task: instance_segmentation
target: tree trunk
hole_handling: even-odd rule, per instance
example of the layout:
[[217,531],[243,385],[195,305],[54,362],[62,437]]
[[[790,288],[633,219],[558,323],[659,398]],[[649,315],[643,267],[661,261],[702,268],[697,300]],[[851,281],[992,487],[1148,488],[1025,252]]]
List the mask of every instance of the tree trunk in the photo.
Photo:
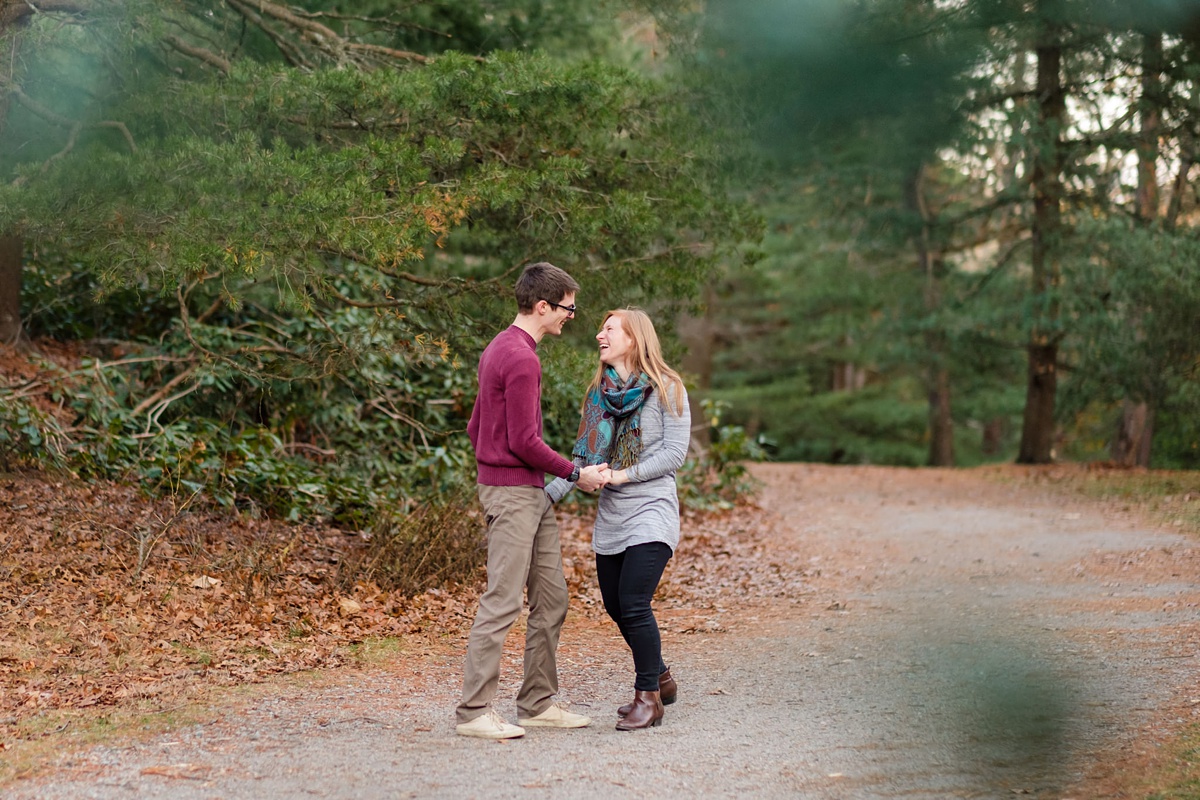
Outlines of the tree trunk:
[[[950,375],[946,363],[945,335],[939,330],[931,330],[924,335],[926,350],[926,387],[929,404],[928,411],[928,426],[929,450],[927,460],[928,466],[955,466],[954,429],[952,413]],[[917,266],[924,280],[924,306],[927,313],[932,315],[941,307],[942,291],[941,280],[944,273],[944,261],[942,253],[933,246],[933,216],[924,197],[924,165],[915,170],[908,182],[906,190],[908,208],[918,215],[921,221],[920,233],[914,239],[917,258]]]
[[1039,129],[1033,158],[1032,185],[1034,193],[1031,266],[1033,295],[1037,306],[1028,346],[1027,392],[1023,417],[1023,427],[1017,463],[1046,464],[1054,459],[1055,412],[1059,334],[1056,329],[1060,314],[1060,302],[1057,295],[1061,282],[1061,269],[1057,252],[1060,246],[1063,187],[1061,179],[1062,163],[1061,132],[1065,117],[1065,99],[1061,76],[1062,52],[1056,27],[1048,25],[1044,41],[1037,46],[1036,100],[1038,104]]
[[1114,463],[1122,467],[1149,466],[1152,439],[1153,419],[1154,413],[1149,403],[1126,400],[1122,405],[1122,411],[1117,433],[1111,448],[1111,458]]
[[[1161,76],[1163,69],[1163,47],[1161,34],[1147,34],[1144,38],[1143,65],[1140,112],[1141,139],[1138,148],[1138,170],[1137,209],[1139,222],[1146,227],[1159,220],[1159,189],[1157,167],[1161,121]],[[1110,451],[1112,461],[1123,467],[1149,467],[1153,435],[1153,390],[1147,385],[1143,390],[1143,400],[1126,399],[1122,404],[1121,415]],[[1185,176],[1191,158],[1186,153],[1181,155],[1180,173]],[[1138,315],[1134,315],[1133,335],[1140,335]],[[1173,210],[1168,222],[1173,225],[1177,210]],[[1176,203],[1177,191],[1171,202]]]
[[1001,451],[1009,421],[1004,417],[995,417],[984,423],[981,439],[981,452],[986,456],[994,456]]
[[[0,343],[15,345],[23,341],[20,300],[21,296],[24,240],[16,231],[0,231]],[[9,27],[14,26],[34,10],[33,4],[17,4],[5,2],[0,7],[0,34],[6,33]],[[17,40],[13,37],[4,58],[0,58],[0,87],[12,81],[11,63],[17,59]],[[0,91],[0,137],[5,133],[12,94],[7,91]]]
[[[866,370],[852,362],[838,362],[833,366],[831,385],[833,391],[845,391],[849,392],[861,390],[865,386],[867,374]],[[847,346],[852,344],[852,338],[846,337],[841,344]]]
[[954,429],[952,413],[949,371],[943,367],[933,369],[930,377],[929,418],[930,444],[928,462],[929,466],[954,466],[956,462],[954,446]]
[[22,266],[24,243],[21,237],[12,234],[0,236],[0,344],[17,345],[23,342],[23,334],[20,303],[22,276]]

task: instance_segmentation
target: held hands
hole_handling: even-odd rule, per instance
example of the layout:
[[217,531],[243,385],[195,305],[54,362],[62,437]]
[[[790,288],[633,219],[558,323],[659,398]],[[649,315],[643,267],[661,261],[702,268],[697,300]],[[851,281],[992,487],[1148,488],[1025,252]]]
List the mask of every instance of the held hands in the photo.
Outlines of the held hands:
[[610,468],[605,471],[606,483],[615,486],[624,484],[628,482],[628,477],[627,470],[621,469],[614,470]]
[[609,475],[612,471],[608,469],[608,463],[602,463],[600,464],[587,466],[581,469],[579,477],[576,483],[577,488],[590,492],[598,490],[609,482]]
[[579,478],[576,484],[577,488],[590,492],[596,491],[607,485],[620,485],[628,482],[627,471],[622,469],[615,470],[610,468],[606,462],[596,465],[588,466],[581,469]]

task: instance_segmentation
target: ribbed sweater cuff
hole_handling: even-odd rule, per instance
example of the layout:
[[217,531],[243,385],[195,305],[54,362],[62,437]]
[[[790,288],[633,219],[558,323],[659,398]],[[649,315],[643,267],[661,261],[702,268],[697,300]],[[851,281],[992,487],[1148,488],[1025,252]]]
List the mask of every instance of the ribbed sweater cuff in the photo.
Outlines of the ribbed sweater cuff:
[[537,470],[524,467],[508,467],[477,464],[477,480],[479,484],[490,486],[521,486],[528,485],[542,487],[545,483],[544,474]]

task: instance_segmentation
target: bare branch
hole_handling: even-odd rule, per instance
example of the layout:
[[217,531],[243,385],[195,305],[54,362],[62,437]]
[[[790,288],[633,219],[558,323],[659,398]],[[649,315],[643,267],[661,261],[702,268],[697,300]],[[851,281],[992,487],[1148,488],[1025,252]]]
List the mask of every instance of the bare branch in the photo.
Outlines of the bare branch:
[[437,287],[441,287],[458,284],[461,281],[454,279],[439,279],[415,275],[406,271],[393,271],[377,265],[373,265],[375,269],[386,276],[425,286]]
[[280,35],[251,7],[244,3],[240,3],[235,0],[229,0],[231,7],[259,29],[270,38],[287,62],[292,66],[299,69],[309,69],[313,66],[303,55],[296,46]]
[[232,7],[245,15],[262,28],[268,30],[262,19],[253,13],[257,12],[283,22],[301,33],[304,38],[341,63],[345,51],[346,41],[331,29],[317,22],[297,16],[285,7],[263,0],[227,0]]
[[157,426],[161,429],[161,425],[158,420],[170,404],[196,391],[202,387],[202,383],[198,382],[188,388],[170,397],[161,400],[149,414],[145,431],[149,433],[151,424]]
[[186,42],[180,37],[176,35],[171,35],[163,39],[166,43],[179,52],[208,64],[216,68],[226,75],[230,73],[232,66],[228,60],[204,48],[194,46]]
[[177,375],[155,392],[136,406],[132,412],[133,417],[138,415],[155,405],[161,400],[177,386],[196,372],[198,365],[193,365]]
[[209,308],[197,316],[197,321],[202,323],[214,314],[224,303],[224,297],[219,296],[210,304]]
[[138,150],[136,143],[131,133],[128,128],[123,122],[107,120],[95,123],[93,127],[113,128],[122,133],[131,152],[136,153]]
[[32,98],[25,94],[21,87],[14,83],[5,83],[4,88],[24,106],[36,115],[55,125],[69,129],[76,125],[75,121],[61,115],[42,105]]
[[[399,60],[407,60],[425,64],[429,61],[428,57],[418,53],[390,48],[385,46],[363,43],[348,43],[347,47],[351,50],[376,54]],[[483,58],[475,57],[478,61],[482,62]]]
[[356,301],[331,288],[326,288],[327,292],[341,303],[355,308],[368,309],[393,308],[412,305],[410,301],[393,300],[372,303]]
[[86,14],[92,10],[94,4],[88,0],[0,0],[0,31],[11,25],[23,22],[33,15],[41,13],[60,13],[80,15]]
[[324,449],[312,444],[303,442],[289,442],[282,445],[283,449],[290,451],[302,450],[314,453],[318,455],[329,457],[333,457],[337,456],[337,451],[330,449]]
[[[45,172],[53,162],[67,156],[73,149],[84,126],[82,122],[69,119],[46,107],[27,95],[18,85],[11,83],[0,83],[0,90],[5,90],[31,112],[54,125],[68,129],[69,133],[67,142],[62,149],[44,162],[40,172]],[[118,121],[104,120],[86,127],[99,128],[114,128],[121,132],[132,152],[137,152],[137,145],[126,125]],[[22,185],[28,180],[27,176],[21,176],[13,181],[13,185],[18,186]]]

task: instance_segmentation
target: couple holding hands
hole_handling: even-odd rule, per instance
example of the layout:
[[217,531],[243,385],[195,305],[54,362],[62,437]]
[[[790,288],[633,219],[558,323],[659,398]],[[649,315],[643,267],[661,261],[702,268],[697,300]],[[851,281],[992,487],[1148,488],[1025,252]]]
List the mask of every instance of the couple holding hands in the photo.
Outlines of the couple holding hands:
[[[680,376],[665,363],[653,324],[643,310],[625,309],[608,312],[598,334],[599,366],[584,398],[579,436],[569,461],[552,450],[542,439],[541,368],[535,348],[545,335],[558,335],[575,313],[576,280],[559,268],[544,262],[527,266],[516,283],[517,318],[484,349],[478,368],[479,392],[467,430],[476,453],[479,497],[487,526],[487,582],[468,641],[462,699],[456,710],[457,734],[494,740],[524,736],[524,727],[579,728],[592,721],[554,701],[558,690],[556,652],[569,601],[553,504],[575,487],[600,494],[593,538],[598,582],[605,608],[631,650],[636,674],[633,700],[617,709],[619,730],[636,730],[661,725],[665,706],[675,701],[676,684],[661,656],[660,633],[650,604],[666,565],[679,541],[680,525],[675,473],[684,463],[690,440],[690,419],[686,391]],[[529,603],[522,684],[517,696],[518,725],[509,724],[494,710],[504,639],[523,608],[523,594]],[[546,473],[557,477],[546,486]]]

